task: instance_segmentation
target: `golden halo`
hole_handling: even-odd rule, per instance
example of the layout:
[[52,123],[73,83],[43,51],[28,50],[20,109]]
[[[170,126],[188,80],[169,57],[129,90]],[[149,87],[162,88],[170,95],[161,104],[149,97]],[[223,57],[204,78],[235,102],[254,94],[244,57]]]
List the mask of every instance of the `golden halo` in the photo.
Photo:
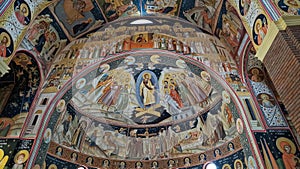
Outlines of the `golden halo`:
[[236,166],[238,162],[241,164],[241,169],[243,169],[243,164],[241,160],[237,159],[238,160],[235,160],[234,164],[234,168],[237,168],[237,166]]
[[242,134],[243,133],[243,129],[244,127],[241,119],[239,117],[236,121],[236,128],[239,134]]
[[42,165],[42,169],[46,169],[46,162],[44,161]]
[[11,43],[11,40],[9,35],[7,34],[9,33],[3,32],[0,34],[0,43],[5,36],[7,39],[6,47],[9,47]]
[[244,0],[240,0],[242,8],[243,6],[244,8]]
[[257,26],[259,23],[261,28],[262,26],[262,20],[261,19],[257,19],[254,25],[254,28],[253,28],[256,34],[259,34],[259,29],[258,31]]
[[55,164],[51,164],[48,168],[49,169],[57,169],[57,166]]
[[17,56],[19,56],[20,60],[24,62],[30,61],[29,60],[28,56],[24,53],[18,53]]
[[291,153],[294,154],[296,153],[296,148],[294,143],[289,139],[284,137],[281,137],[276,140],[276,145],[279,151],[283,153],[285,152],[281,146],[280,145],[281,142],[284,141],[288,143],[290,145],[291,149]]
[[150,80],[151,78],[151,74],[149,73],[144,73],[143,76],[144,79],[146,75],[148,75]]
[[170,84],[169,87],[174,87],[175,89],[175,85],[174,84]]
[[1,148],[0,150],[0,159],[2,159],[4,155],[4,152]]
[[263,93],[263,94],[260,95],[261,99],[265,99],[263,100],[268,99],[269,99],[269,96],[268,95]]
[[27,162],[27,160],[29,157],[29,152],[26,150],[22,150],[20,151],[15,155],[14,160],[15,163],[18,163],[17,159],[19,155],[23,154],[24,156],[24,158],[22,162],[23,164],[26,160]]
[[284,2],[287,6],[296,8],[300,8],[300,2],[297,0],[294,1],[294,4],[289,3],[288,0],[284,0]]
[[228,169],[231,169],[231,166],[228,164],[224,164],[222,167],[222,169],[225,169],[225,167],[228,167]]
[[254,67],[251,71],[252,74],[259,74],[260,73],[259,69],[255,67],[255,69]]
[[41,169],[40,165],[38,164],[37,164],[31,169]]
[[20,6],[20,10],[19,8],[20,12],[22,12],[22,9],[25,8],[26,8],[26,13],[25,11],[24,15],[26,18],[29,14],[29,10],[28,6],[24,3],[23,2]]
[[230,102],[230,97],[229,93],[225,90],[223,91],[222,92],[222,97],[223,101],[224,101],[229,104]]
[[206,78],[206,76],[210,77],[210,74],[207,72],[206,71],[202,71],[200,74],[202,79],[206,81],[208,81]]

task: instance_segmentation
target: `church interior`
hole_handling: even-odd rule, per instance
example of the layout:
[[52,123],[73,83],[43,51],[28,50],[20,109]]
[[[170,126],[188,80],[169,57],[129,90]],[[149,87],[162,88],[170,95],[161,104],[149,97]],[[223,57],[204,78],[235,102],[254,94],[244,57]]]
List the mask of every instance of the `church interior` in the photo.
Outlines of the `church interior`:
[[300,169],[300,111],[300,0],[101,0],[0,0],[0,169],[253,169]]

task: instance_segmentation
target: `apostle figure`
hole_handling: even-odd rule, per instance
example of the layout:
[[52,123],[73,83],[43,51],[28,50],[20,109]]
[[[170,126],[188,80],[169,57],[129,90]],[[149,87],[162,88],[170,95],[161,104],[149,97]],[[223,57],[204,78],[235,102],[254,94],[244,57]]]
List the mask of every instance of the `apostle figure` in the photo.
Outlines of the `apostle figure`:
[[6,36],[2,36],[2,38],[0,42],[0,57],[7,57],[7,47],[9,43],[8,44],[9,40],[8,42],[8,37]]
[[86,121],[82,121],[81,123],[80,121],[78,128],[76,129],[71,141],[72,146],[77,149],[78,149],[80,145],[80,141],[83,139],[84,131],[87,125],[87,122]]
[[295,155],[295,147],[294,143],[290,141],[290,140],[283,137],[277,139],[276,144],[279,149],[282,153],[282,158],[284,166],[287,169],[295,169],[296,167],[296,163],[295,159],[297,159],[297,157]]
[[18,20],[21,24],[25,25],[29,24],[29,20],[28,22],[29,19],[26,17],[28,17],[30,10],[29,12],[28,6],[24,3],[21,4],[15,8],[15,14]]
[[174,100],[177,102],[179,108],[182,108],[183,106],[183,104],[180,97],[179,93],[175,90],[175,86],[171,84],[170,87],[170,95],[173,99]]

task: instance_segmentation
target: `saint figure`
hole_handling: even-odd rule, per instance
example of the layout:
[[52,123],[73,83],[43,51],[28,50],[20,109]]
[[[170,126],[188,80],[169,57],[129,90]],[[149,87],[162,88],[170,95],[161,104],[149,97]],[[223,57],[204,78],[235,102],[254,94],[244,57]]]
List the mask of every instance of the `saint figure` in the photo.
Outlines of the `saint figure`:
[[155,98],[154,93],[155,89],[154,86],[151,81],[151,75],[148,73],[144,73],[143,78],[143,80],[141,84],[140,85],[140,95],[143,99],[143,102],[144,106],[150,105],[155,103]]

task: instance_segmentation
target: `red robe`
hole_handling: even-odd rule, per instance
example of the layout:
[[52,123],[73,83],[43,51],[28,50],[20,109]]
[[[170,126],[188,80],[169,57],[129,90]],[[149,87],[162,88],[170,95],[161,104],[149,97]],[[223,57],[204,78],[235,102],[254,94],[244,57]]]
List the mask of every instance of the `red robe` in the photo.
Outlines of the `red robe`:
[[6,57],[6,46],[2,44],[1,46],[0,44],[0,56],[2,57]]
[[177,103],[179,108],[182,108],[183,106],[183,104],[179,95],[176,90],[172,89],[170,89],[170,95]]

